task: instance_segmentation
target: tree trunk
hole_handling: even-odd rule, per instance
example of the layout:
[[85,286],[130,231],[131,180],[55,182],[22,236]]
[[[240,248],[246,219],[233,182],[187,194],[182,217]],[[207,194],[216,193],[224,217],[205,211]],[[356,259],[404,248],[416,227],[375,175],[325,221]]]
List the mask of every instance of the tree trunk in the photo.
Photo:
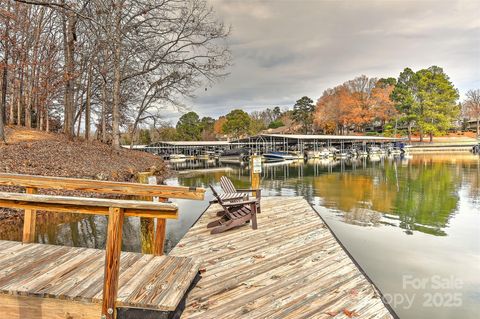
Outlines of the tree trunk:
[[[10,20],[6,18],[5,28],[3,38],[4,36],[4,62],[2,75],[1,88],[0,113],[0,141],[6,141],[4,125],[6,122],[6,111],[7,107],[6,102],[6,98],[8,86],[8,62],[10,50],[9,49],[9,43],[10,39],[9,38]],[[10,12],[10,0],[7,3],[7,12]]]
[[103,143],[106,143],[106,113],[107,93],[107,84],[105,79],[102,86],[102,96],[103,94],[102,108],[101,125],[102,135],[101,139]]
[[477,118],[476,127],[477,138],[479,138],[480,136],[480,118]]
[[[0,103],[0,142],[5,142],[6,138],[5,139],[4,120],[5,112],[5,107],[3,103]],[[1,87],[3,87],[3,84],[4,80],[2,76],[0,83],[1,83]],[[4,91],[3,93],[3,89],[0,93],[1,93],[2,99],[1,99],[3,102]]]
[[80,132],[82,119],[83,111],[83,94],[80,98],[80,108],[78,116],[78,121],[77,132],[77,136],[80,136]]
[[22,111],[22,106],[23,86],[23,75],[24,71],[23,68],[21,68],[20,75],[19,85],[17,93],[17,125],[21,125]]
[[89,66],[87,82],[86,102],[85,117],[85,138],[87,141],[90,140],[90,116],[91,110],[90,112],[91,106],[92,81],[93,67],[93,62],[91,62]]
[[411,142],[412,134],[412,125],[410,121],[408,124],[408,141]]
[[121,27],[121,16],[122,8],[121,1],[116,1],[115,6],[115,21],[114,42],[115,46],[114,55],[114,72],[113,95],[112,122],[112,142],[114,149],[120,149],[119,132],[120,113],[121,91],[121,56],[122,52]]
[[46,106],[44,115],[45,117],[45,131],[48,132],[50,131],[49,117],[48,106]]
[[433,141],[433,133],[430,132],[429,135],[429,140],[431,144]]
[[[71,140],[74,135],[74,113],[75,109],[74,100],[74,93],[75,89],[74,84],[74,80],[75,64],[74,60],[75,40],[76,16],[71,10],[67,10],[64,14],[63,23],[64,52],[65,60],[65,65],[64,80],[65,84],[64,101],[64,132]],[[65,1],[61,2],[65,5]]]

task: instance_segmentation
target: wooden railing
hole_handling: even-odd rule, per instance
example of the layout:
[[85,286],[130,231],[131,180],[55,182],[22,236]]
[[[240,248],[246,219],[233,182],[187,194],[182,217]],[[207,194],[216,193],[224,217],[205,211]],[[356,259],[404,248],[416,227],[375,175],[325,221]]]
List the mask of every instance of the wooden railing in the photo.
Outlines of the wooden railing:
[[[17,186],[24,187],[27,194],[36,194],[40,189],[68,190],[90,192],[102,194],[112,194],[128,196],[144,200],[151,200],[152,197],[158,197],[161,202],[166,202],[170,198],[200,200],[204,199],[205,190],[201,188],[195,188],[161,185],[150,185],[139,183],[129,183],[68,178],[14,174],[0,173],[0,186]],[[34,242],[35,236],[35,229],[36,211],[26,207],[25,212],[23,232],[23,243]],[[165,227],[166,223],[165,218],[156,218],[156,228],[153,251],[154,255],[163,255],[165,237]],[[140,180],[149,174],[140,173]]]
[[46,211],[78,213],[104,215],[108,215],[108,222],[103,291],[102,318],[115,319],[115,302],[117,295],[122,236],[122,227],[125,216],[135,216],[151,218],[157,218],[163,226],[163,233],[156,235],[156,240],[161,237],[155,250],[159,254],[163,253],[163,241],[165,237],[165,219],[178,217],[178,207],[172,203],[145,201],[147,200],[126,200],[44,195],[37,195],[37,189],[51,189],[85,191],[106,194],[116,194],[140,196],[153,196],[163,198],[172,198],[203,199],[205,190],[183,187],[176,187],[160,185],[149,185],[133,183],[124,183],[38,176],[11,174],[0,174],[0,185],[25,187],[27,193],[18,193],[0,192],[0,207],[19,209],[25,209],[25,214],[23,242],[33,242],[35,238],[35,232],[36,210]]

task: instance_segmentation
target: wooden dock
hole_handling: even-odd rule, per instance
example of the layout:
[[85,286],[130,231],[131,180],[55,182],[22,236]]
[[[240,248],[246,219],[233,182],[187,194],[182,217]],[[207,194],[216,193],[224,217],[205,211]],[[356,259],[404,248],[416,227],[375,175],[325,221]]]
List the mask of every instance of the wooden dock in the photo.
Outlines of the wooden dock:
[[[0,241],[0,318],[69,318],[96,319],[100,318],[102,303],[102,291],[104,279],[105,250],[69,247],[8,241]],[[155,318],[166,318],[175,312],[198,273],[199,266],[192,258],[182,257],[146,255],[140,253],[121,252],[119,286],[116,304],[120,319],[127,309],[140,309],[155,312]]]
[[268,197],[262,200],[262,213],[257,215],[258,221],[258,230],[252,230],[250,226],[245,226],[216,235],[211,235],[205,224],[216,218],[217,205],[211,205],[169,255],[190,257],[201,262],[201,279],[189,294],[182,318],[375,318],[392,318],[396,316],[383,304],[379,293],[345,251],[312,207],[301,197]]

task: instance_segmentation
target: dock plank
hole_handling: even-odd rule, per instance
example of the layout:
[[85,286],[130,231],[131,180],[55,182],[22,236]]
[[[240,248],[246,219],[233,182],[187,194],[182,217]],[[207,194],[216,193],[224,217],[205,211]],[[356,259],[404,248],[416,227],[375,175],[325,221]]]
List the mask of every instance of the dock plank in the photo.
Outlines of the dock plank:
[[[0,247],[5,247],[0,252],[0,303],[4,302],[14,306],[20,299],[31,298],[31,301],[21,302],[32,307],[40,303],[38,298],[48,299],[45,304],[58,305],[59,308],[68,309],[65,305],[57,303],[63,301],[71,301],[73,305],[85,305],[86,309],[97,309],[102,300],[103,271],[105,259],[105,251],[96,249],[58,246],[31,243],[27,244],[5,241],[0,241]],[[131,252],[122,252],[120,262],[119,293],[117,299],[117,307],[148,309],[158,311],[175,311],[183,297],[198,273],[199,264],[188,257],[162,256],[145,255]],[[8,309],[9,312],[18,313],[16,309]],[[0,318],[2,313],[5,309],[0,309]]]
[[343,313],[344,309],[357,313],[360,318],[393,318],[394,316],[379,298],[379,293],[344,250],[311,206],[302,197],[264,197],[262,201],[262,213],[257,215],[259,228],[255,230],[245,226],[212,236],[205,225],[216,218],[219,205],[211,205],[170,253],[171,256],[180,256],[191,257],[201,263],[202,275],[201,279],[189,294],[182,318],[331,318],[332,313],[339,313],[338,318],[347,318]]

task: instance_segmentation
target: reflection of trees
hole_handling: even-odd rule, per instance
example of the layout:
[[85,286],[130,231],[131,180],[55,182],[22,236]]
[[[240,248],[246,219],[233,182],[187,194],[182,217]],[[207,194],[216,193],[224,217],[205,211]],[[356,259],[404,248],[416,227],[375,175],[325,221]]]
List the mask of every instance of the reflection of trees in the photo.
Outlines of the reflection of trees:
[[[468,193],[468,199],[480,208],[480,158],[474,156],[464,155],[460,156],[450,155],[442,160],[437,156],[423,156],[410,160],[408,164],[401,166],[390,160],[373,163],[365,161],[345,161],[315,160],[305,164],[298,162],[293,166],[284,165],[263,167],[261,186],[269,195],[304,196],[310,203],[319,197],[323,199],[323,205],[344,211],[344,222],[365,226],[385,223],[388,218],[408,232],[414,230],[441,236],[445,235],[444,229],[457,206],[458,200],[458,190],[460,186]],[[37,218],[36,231],[38,242],[54,244],[86,247],[105,248],[107,221],[105,216],[53,213],[40,213]],[[153,220],[128,218],[124,222],[123,249],[131,251],[150,251],[153,238]],[[177,178],[179,185],[194,187],[206,187],[210,184],[217,185],[221,176],[228,175],[237,187],[246,188],[250,186],[249,172],[246,168],[237,167],[231,171],[202,172],[191,176],[181,175]],[[23,221],[21,215],[0,220],[0,239],[21,241]],[[168,237],[166,243],[167,247],[173,246],[183,234],[175,234],[176,238]],[[390,214],[380,220],[382,212]]]
[[468,191],[469,199],[473,204],[479,206],[480,211],[480,157],[477,156],[478,160],[475,162],[467,163],[463,164],[463,170],[462,184],[467,187]]
[[455,174],[455,171],[443,164],[438,162],[427,162],[422,165],[410,165],[401,169],[400,173],[402,177],[399,181],[399,191],[395,203],[395,208],[394,213],[400,216],[400,227],[409,230],[416,230],[435,235],[445,236],[445,232],[443,230],[447,225],[451,214],[455,211],[458,201],[457,188],[460,181],[459,176]]
[[[401,229],[414,230],[436,235],[445,235],[443,229],[447,226],[449,218],[456,208],[458,201],[457,189],[462,176],[457,173],[458,167],[462,162],[449,165],[443,161],[432,161],[428,158],[420,162],[414,161],[405,166],[397,166],[396,162],[391,160],[382,161],[377,163],[351,163],[345,162],[346,165],[317,165],[318,163],[308,163],[302,167],[274,166],[268,167],[264,174],[265,178],[262,182],[262,186],[276,194],[286,193],[290,190],[293,194],[304,196],[311,202],[315,196],[321,197],[325,206],[339,209],[343,211],[346,222],[359,225],[375,225],[379,223],[380,213],[386,213],[398,216]],[[478,183],[478,167],[475,174],[470,178]],[[478,191],[479,187],[471,187]],[[248,177],[244,180],[248,184]]]
[[327,175],[320,176],[314,179],[313,183],[318,196],[324,198],[326,206],[334,207],[346,212],[350,212],[356,208],[361,207],[370,209],[375,211],[386,212],[390,212],[396,193],[396,189],[394,184],[389,183],[385,176],[381,176],[377,170],[368,169],[360,172],[345,172],[341,174],[336,173]]

